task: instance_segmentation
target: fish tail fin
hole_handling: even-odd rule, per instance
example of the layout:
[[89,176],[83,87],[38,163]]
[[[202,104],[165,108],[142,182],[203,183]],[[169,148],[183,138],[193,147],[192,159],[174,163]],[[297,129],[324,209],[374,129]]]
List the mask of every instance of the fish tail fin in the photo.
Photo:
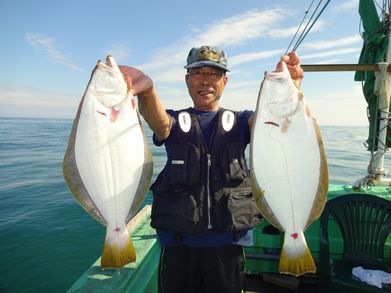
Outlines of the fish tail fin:
[[285,232],[284,241],[281,253],[279,263],[279,272],[296,276],[311,272],[311,273],[315,273],[316,269],[314,261],[305,240],[303,231],[291,234]]
[[110,268],[120,268],[129,263],[136,261],[136,254],[134,246],[126,226],[114,229],[108,227],[107,229],[103,251],[101,259],[101,269]]

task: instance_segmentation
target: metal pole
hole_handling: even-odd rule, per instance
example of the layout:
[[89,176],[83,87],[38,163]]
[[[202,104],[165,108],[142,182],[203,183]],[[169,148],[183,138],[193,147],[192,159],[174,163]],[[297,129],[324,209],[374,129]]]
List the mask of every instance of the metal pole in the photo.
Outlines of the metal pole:
[[[380,111],[379,119],[380,119],[379,123],[377,145],[377,150],[374,154],[368,167],[369,174],[374,176],[374,181],[375,185],[384,185],[388,186],[391,185],[389,181],[382,178],[387,174],[387,170],[384,167],[384,156],[387,150],[386,145],[387,130],[388,120],[388,115],[390,99],[390,89],[391,79],[390,74],[386,70],[389,63],[384,63],[382,64],[378,64],[382,67],[382,71],[375,73],[378,85],[378,111]],[[389,51],[386,56],[391,56]],[[391,58],[387,58],[387,60]]]
[[[339,71],[379,71],[379,67],[378,64],[302,64],[301,66],[304,71],[307,72],[318,72]],[[388,65],[387,71],[391,73],[391,65]]]

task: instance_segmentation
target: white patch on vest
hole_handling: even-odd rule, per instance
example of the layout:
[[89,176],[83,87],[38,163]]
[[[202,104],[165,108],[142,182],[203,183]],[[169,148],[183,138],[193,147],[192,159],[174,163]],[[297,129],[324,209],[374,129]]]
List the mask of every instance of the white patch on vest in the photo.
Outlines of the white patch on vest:
[[184,163],[184,161],[182,160],[172,160],[171,164],[174,165],[183,165]]
[[229,131],[232,129],[234,122],[234,113],[230,111],[225,111],[222,116],[222,125],[224,130],[228,132]]
[[187,112],[180,112],[178,116],[179,124],[182,131],[186,133],[189,132],[189,131],[191,127],[191,118],[189,113]]

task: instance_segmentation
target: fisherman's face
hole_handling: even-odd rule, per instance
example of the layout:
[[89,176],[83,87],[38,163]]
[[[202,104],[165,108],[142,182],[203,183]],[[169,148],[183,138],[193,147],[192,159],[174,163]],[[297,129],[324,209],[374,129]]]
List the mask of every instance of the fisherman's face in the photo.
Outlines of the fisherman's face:
[[213,67],[205,66],[197,68],[190,69],[185,78],[189,93],[192,98],[194,104],[194,108],[200,110],[217,111],[219,107],[219,99],[227,83],[228,79],[224,71]]

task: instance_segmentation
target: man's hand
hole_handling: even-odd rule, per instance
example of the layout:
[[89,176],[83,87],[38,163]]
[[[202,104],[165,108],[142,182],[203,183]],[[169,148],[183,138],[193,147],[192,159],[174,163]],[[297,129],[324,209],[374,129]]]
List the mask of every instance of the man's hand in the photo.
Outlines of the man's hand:
[[281,56],[281,61],[277,64],[276,71],[281,71],[283,70],[282,66],[282,62],[285,62],[290,73],[291,77],[297,88],[300,88],[301,82],[304,76],[304,72],[300,65],[300,59],[296,52],[291,52],[286,55]]
[[133,95],[137,95],[138,101],[138,108],[140,113],[158,138],[164,141],[169,136],[171,129],[171,119],[166,112],[164,107],[161,102],[153,85],[152,79],[136,68],[125,66],[118,66],[123,74],[129,88]]
[[146,75],[141,71],[135,68],[121,65],[119,65],[119,67],[124,76],[126,82],[133,95],[138,95],[142,96],[147,95],[152,91],[153,87],[153,83],[151,79],[151,78]]

